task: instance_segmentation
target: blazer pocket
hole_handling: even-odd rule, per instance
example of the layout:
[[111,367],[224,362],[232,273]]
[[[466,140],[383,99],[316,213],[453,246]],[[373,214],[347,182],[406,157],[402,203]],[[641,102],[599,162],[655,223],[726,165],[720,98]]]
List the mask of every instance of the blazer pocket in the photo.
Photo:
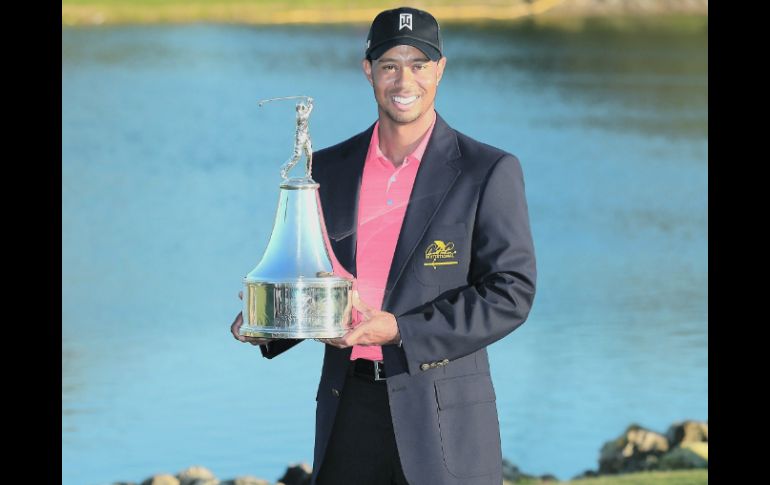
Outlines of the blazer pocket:
[[438,409],[439,428],[444,462],[449,473],[458,478],[467,478],[496,473],[502,462],[499,424],[496,406],[496,398],[490,375],[483,373],[473,375],[437,380],[435,386]]
[[425,286],[435,286],[451,284],[463,284],[467,281],[470,253],[470,240],[466,232],[466,226],[463,222],[459,224],[430,226],[416,249],[412,259],[412,266],[416,279]]
[[495,401],[496,397],[490,374],[484,373],[446,379],[437,380],[435,384],[439,409],[447,409],[455,407],[471,405],[471,404]]

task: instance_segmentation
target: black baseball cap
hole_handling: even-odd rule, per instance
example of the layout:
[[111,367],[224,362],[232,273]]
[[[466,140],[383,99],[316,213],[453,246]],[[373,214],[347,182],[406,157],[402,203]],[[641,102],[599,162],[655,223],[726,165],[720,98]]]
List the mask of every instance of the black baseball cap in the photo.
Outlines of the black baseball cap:
[[380,12],[372,22],[367,39],[366,59],[371,60],[377,59],[390,48],[399,45],[409,45],[420,49],[431,61],[438,61],[442,56],[442,40],[439,25],[435,18],[428,12],[408,7],[402,7]]

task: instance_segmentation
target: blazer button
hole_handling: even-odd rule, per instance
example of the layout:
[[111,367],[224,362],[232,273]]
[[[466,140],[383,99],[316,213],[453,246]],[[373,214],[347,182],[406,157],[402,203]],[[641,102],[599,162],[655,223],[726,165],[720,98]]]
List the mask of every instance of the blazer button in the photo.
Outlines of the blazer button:
[[426,363],[424,363],[420,365],[421,370],[425,371],[429,369],[431,367],[430,364]]
[[332,393],[335,397],[339,397],[340,395],[340,391],[334,388],[332,388]]

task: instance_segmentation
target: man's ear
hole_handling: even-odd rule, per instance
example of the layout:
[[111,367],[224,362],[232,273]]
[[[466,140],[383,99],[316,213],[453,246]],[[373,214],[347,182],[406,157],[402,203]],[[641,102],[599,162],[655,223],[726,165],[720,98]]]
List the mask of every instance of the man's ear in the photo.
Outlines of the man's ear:
[[362,59],[362,68],[364,73],[370,84],[371,85],[373,86],[372,69],[372,62],[366,59]]

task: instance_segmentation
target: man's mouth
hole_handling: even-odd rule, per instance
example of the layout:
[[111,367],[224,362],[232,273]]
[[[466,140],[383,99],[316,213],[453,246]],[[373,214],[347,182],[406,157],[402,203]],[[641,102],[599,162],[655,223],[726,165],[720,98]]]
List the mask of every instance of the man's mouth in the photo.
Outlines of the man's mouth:
[[415,95],[412,96],[406,97],[398,96],[394,96],[393,95],[392,100],[396,103],[403,106],[409,106],[419,98],[419,96]]

